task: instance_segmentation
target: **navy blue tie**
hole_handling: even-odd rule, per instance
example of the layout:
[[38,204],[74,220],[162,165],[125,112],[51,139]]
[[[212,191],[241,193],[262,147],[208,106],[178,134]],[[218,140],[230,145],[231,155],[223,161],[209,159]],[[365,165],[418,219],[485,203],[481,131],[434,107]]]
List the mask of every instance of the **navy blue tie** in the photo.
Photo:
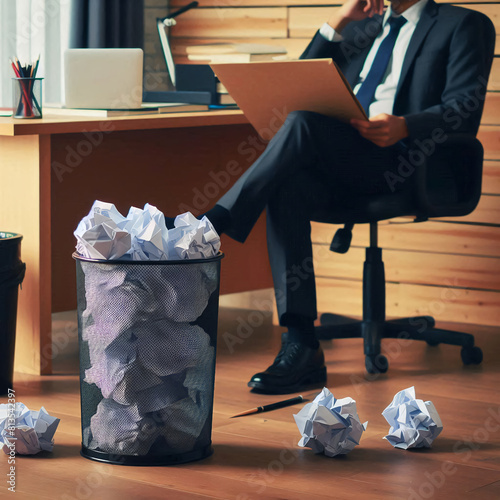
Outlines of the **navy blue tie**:
[[388,21],[390,28],[389,34],[385,37],[380,45],[368,74],[356,95],[360,103],[367,113],[370,105],[374,98],[377,86],[381,83],[388,66],[395,44],[401,28],[407,21],[403,16],[398,17],[390,17]]

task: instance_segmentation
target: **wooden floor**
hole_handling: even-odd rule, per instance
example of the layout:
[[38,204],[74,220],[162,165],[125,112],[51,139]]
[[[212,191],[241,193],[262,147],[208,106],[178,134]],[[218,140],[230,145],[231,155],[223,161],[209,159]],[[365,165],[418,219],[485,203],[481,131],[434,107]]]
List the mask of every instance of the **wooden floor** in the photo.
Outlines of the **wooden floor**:
[[[414,343],[403,352],[397,341],[386,341],[385,347],[390,363],[389,374],[370,380],[365,379],[362,349],[360,341],[350,340],[324,343],[328,366],[328,387],[336,397],[352,396],[357,402],[360,419],[370,421],[359,446],[346,457],[328,458],[297,446],[300,437],[292,416],[298,407],[231,420],[230,416],[242,410],[282,399],[278,397],[251,394],[246,386],[249,377],[269,364],[278,348],[280,329],[272,326],[270,317],[242,310],[222,309],[217,366],[213,438],[215,454],[206,460],[173,467],[128,467],[103,464],[84,459],[79,455],[80,441],[79,394],[76,356],[71,348],[75,337],[74,326],[63,318],[56,327],[60,330],[55,365],[61,374],[41,377],[18,375],[16,380],[17,400],[36,410],[42,406],[61,419],[53,452],[33,457],[17,457],[16,499],[119,499],[186,499],[211,498],[241,500],[258,499],[412,499],[500,499],[500,328],[468,327],[462,329],[477,334],[477,342],[484,350],[485,358],[482,367],[462,367],[457,347],[442,346],[434,348]],[[383,438],[389,428],[381,414],[396,392],[414,384],[418,398],[433,401],[443,421],[444,431],[430,450],[406,451],[393,449]],[[244,322],[259,323],[264,323],[239,343],[233,344],[238,326]],[[6,480],[0,480],[0,497],[8,498]],[[7,473],[7,457],[0,457],[1,469]]]

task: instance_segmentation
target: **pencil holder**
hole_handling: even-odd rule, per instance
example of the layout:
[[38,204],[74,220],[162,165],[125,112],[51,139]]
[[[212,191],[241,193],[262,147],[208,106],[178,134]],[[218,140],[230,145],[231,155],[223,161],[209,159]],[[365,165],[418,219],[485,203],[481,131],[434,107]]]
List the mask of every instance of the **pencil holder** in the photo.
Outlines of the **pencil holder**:
[[87,458],[107,463],[127,465],[161,465],[176,464],[205,458],[212,453],[211,438],[221,254],[211,259],[171,261],[107,261],[86,259],[73,253],[77,266],[77,275],[82,431],[82,455]]
[[43,78],[12,78],[13,102],[13,117],[16,118],[31,119],[42,118],[42,82]]

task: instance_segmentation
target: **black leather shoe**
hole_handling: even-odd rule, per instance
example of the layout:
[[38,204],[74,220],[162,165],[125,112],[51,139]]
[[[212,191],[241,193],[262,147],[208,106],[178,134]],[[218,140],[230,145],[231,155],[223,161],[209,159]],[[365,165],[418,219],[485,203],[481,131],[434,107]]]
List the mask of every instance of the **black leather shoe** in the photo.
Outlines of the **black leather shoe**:
[[286,394],[300,391],[306,388],[319,387],[323,387],[326,383],[327,375],[326,368],[324,364],[324,355],[321,346],[316,349],[311,348],[299,343],[289,342],[287,332],[282,334],[282,347],[272,365],[263,372],[258,373],[253,376],[248,384],[256,392],[271,394]]

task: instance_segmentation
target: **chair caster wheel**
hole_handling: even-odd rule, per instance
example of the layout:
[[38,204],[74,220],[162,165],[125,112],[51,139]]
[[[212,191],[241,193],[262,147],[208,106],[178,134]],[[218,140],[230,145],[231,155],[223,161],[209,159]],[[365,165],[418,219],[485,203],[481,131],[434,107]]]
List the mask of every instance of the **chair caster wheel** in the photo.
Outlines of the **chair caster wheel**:
[[426,342],[428,346],[433,346],[431,347],[437,346],[441,343],[440,342],[435,340],[427,340]]
[[373,356],[367,355],[365,358],[365,365],[366,371],[370,374],[382,374],[387,372],[388,368],[388,360],[384,355],[380,354],[379,355]]
[[461,355],[462,361],[464,365],[477,365],[481,363],[483,359],[483,355],[482,351],[479,347],[475,346],[470,348],[462,348]]

